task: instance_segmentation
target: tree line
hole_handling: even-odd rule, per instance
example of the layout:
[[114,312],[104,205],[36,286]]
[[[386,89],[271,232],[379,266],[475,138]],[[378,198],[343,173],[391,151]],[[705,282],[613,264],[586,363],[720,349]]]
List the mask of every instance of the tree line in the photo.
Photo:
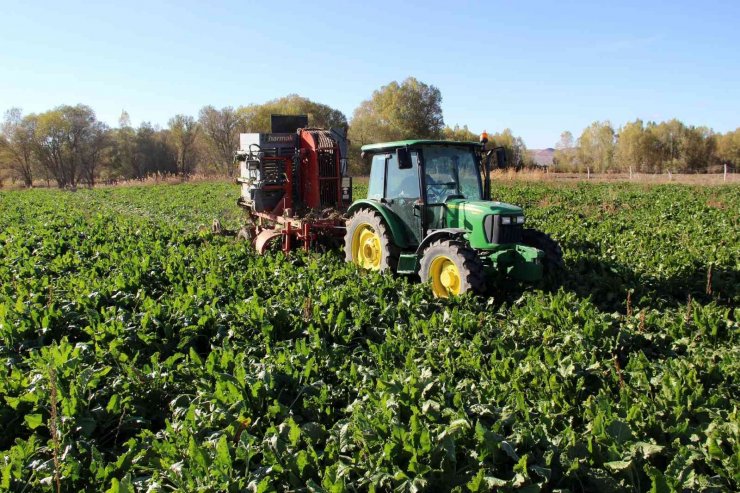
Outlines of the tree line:
[[92,186],[100,182],[143,179],[155,174],[187,176],[197,173],[233,176],[235,169],[231,161],[241,132],[269,132],[271,113],[309,113],[312,126],[347,128],[347,118],[337,110],[296,95],[291,95],[260,105],[249,105],[237,108],[204,106],[196,117],[180,114],[172,116],[164,129],[146,122],[133,128],[129,115],[123,110],[116,129],[97,119],[94,109],[82,104],[74,106],[64,105],[39,114],[23,115],[20,109],[14,108],[6,112],[0,131],[0,185],[3,179],[16,181],[28,187],[38,182],[53,183],[59,187],[75,187],[80,184]]
[[585,129],[576,142],[569,131],[563,132],[557,145],[554,157],[554,168],[566,171],[623,172],[661,173],[665,172],[684,173],[703,173],[720,171],[726,164],[735,169],[740,167],[740,128],[723,134],[714,132],[711,128],[690,126],[676,119],[658,123],[638,119],[616,129],[607,121],[593,123]]
[[[194,173],[234,176],[232,158],[241,132],[270,132],[270,114],[308,114],[310,127],[345,128],[350,139],[351,171],[355,174],[367,174],[369,164],[361,159],[360,146],[370,143],[415,138],[478,141],[479,135],[464,125],[447,126],[443,118],[441,91],[410,76],[400,83],[395,81],[381,87],[356,108],[350,120],[339,110],[294,94],[259,104],[219,108],[204,106],[196,116],[180,114],[171,117],[164,128],[145,121],[135,128],[124,110],[115,129],[99,120],[91,107],[81,104],[75,106],[63,105],[41,113],[24,115],[18,107],[8,110],[0,128],[0,185],[8,180],[30,187],[39,183],[64,187],[146,178],[154,174],[178,175],[186,178]],[[723,161],[740,166],[740,129],[720,135],[705,127],[691,127],[675,120],[657,124],[638,120],[616,130],[607,122],[597,122],[588,127],[576,142],[570,132],[564,132],[555,152],[555,166],[562,170],[623,171],[631,167],[634,171],[659,172],[664,170],[705,172]],[[504,146],[509,166],[522,167],[534,165],[523,139],[506,129],[489,136],[490,146]]]

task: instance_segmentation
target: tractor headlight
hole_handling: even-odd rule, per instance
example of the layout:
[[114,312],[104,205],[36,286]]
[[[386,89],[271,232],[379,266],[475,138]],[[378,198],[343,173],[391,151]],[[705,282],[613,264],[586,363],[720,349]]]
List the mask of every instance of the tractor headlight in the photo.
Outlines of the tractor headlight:
[[512,218],[508,216],[502,216],[501,219],[501,224],[504,225],[510,225],[512,220]]

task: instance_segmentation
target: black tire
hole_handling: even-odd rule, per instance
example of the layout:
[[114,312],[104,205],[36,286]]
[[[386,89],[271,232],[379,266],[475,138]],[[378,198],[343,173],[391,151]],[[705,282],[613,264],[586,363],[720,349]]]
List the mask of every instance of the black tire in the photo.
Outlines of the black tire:
[[545,271],[553,272],[564,268],[563,254],[560,245],[546,233],[532,229],[524,229],[522,235],[522,243],[528,246],[534,247],[543,251],[545,255],[544,262]]
[[398,247],[394,244],[390,234],[389,229],[380,215],[372,210],[362,209],[354,213],[349,219],[346,224],[345,245],[344,249],[346,261],[354,263],[359,266],[363,267],[358,258],[357,243],[353,249],[355,236],[365,230],[370,229],[377,235],[380,254],[380,258],[377,267],[371,267],[370,270],[387,271],[396,272],[400,251]]
[[[422,256],[420,268],[420,277],[423,282],[430,282],[435,296],[444,298],[450,295],[460,295],[467,292],[478,294],[484,293],[486,285],[483,263],[475,250],[471,249],[464,241],[451,239],[433,242],[430,246],[425,249]],[[445,260],[450,261],[456,268],[459,280],[459,285],[457,289],[449,290],[441,280],[434,280],[440,275],[436,272],[438,262],[444,262]],[[448,291],[446,295],[441,291],[437,288]]]

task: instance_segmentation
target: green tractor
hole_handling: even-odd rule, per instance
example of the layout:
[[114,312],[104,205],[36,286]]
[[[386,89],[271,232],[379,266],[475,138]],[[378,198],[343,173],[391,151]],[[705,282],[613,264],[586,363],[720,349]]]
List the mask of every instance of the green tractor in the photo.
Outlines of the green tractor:
[[430,282],[435,296],[445,298],[469,292],[484,293],[495,278],[505,278],[528,282],[540,281],[546,270],[562,266],[562,252],[557,242],[541,231],[524,228],[525,218],[521,207],[491,200],[490,167],[492,155],[496,155],[499,165],[502,157],[501,149],[485,150],[487,139],[484,133],[480,143],[430,140],[408,140],[362,146],[363,155],[372,159],[367,199],[356,201],[349,207],[345,238],[345,259],[364,269],[420,276],[422,282]]

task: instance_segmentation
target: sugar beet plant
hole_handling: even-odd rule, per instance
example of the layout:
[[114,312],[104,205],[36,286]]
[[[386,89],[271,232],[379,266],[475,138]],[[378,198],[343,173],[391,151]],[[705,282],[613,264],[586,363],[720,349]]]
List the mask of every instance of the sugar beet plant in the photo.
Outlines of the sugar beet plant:
[[531,224],[554,235],[564,246],[566,269],[536,286],[499,285],[492,298],[431,299],[430,290],[406,279],[360,272],[333,253],[258,256],[246,245],[199,227],[217,217],[232,227],[241,221],[230,184],[200,184],[71,192],[41,191],[0,193],[0,490],[7,491],[560,491],[724,491],[740,489],[740,377],[738,188],[642,187],[631,185],[497,185],[496,197],[525,206]]

